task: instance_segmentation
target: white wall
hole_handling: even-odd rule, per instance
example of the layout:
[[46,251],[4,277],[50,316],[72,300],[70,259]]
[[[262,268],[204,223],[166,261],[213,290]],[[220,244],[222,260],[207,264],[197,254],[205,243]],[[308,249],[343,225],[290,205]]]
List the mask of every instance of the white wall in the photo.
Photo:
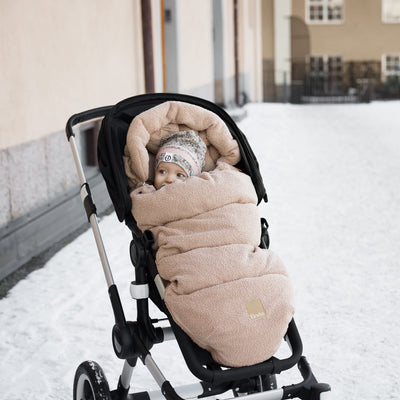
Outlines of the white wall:
[[291,81],[291,46],[290,42],[291,38],[290,26],[291,6],[291,0],[274,0],[274,36],[275,44],[274,42],[275,54],[275,84],[280,85],[289,84]]
[[212,11],[211,0],[205,0],[200,2],[196,0],[164,0],[164,7],[170,12],[171,20],[165,22],[167,90],[167,91],[172,92],[184,93],[199,96],[212,101],[214,100],[214,94],[212,25]]
[[[234,28],[233,1],[227,0],[164,0],[164,6],[170,19],[165,20],[166,73],[167,77],[167,91],[191,94],[213,101],[230,105],[235,99]],[[250,101],[262,101],[262,59],[261,0],[239,0],[239,27],[240,91],[245,92]]]
[[[197,0],[179,0],[179,11],[180,15],[178,19],[179,34],[178,37],[180,50],[179,55],[180,72],[179,83],[180,92],[194,94],[213,101],[214,97],[213,79],[214,81],[213,66],[212,16],[211,0],[204,0],[200,2]],[[194,81],[196,84],[196,89],[195,93],[192,90]]]
[[214,42],[214,72],[216,97],[215,100],[228,106],[234,103],[235,99],[235,80],[234,51],[234,26],[233,3],[231,0],[213,0],[213,14],[215,35]]

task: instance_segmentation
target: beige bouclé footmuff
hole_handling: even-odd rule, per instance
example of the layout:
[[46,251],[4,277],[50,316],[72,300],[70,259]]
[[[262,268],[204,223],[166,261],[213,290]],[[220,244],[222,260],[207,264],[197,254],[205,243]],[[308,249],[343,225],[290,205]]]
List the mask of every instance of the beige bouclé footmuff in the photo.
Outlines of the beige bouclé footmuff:
[[[132,192],[132,212],[141,231],[149,230],[154,234],[156,264],[160,275],[166,283],[164,301],[175,322],[201,347],[209,351],[214,359],[221,364],[232,367],[252,365],[263,361],[274,355],[281,343],[294,312],[293,290],[284,264],[278,256],[270,250],[259,248],[261,230],[255,190],[250,177],[234,167],[240,159],[239,147],[223,121],[211,111],[186,103],[170,101],[161,104],[135,117],[129,128],[125,153],[125,167]],[[161,138],[171,133],[186,129],[194,130],[207,145],[206,163],[201,174],[187,178],[184,182],[165,186],[156,191],[151,185],[154,173],[152,164],[159,147]]]

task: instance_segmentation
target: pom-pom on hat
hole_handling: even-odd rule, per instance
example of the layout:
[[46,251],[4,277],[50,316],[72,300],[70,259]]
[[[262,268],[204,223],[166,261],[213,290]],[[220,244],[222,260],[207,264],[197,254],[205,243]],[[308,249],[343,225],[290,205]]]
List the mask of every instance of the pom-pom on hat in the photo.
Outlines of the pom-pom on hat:
[[173,133],[161,139],[160,145],[161,145],[156,156],[156,169],[160,162],[169,162],[177,164],[186,172],[188,176],[195,176],[200,174],[205,162],[205,156],[207,148],[205,144],[199,136],[193,130],[190,130]]

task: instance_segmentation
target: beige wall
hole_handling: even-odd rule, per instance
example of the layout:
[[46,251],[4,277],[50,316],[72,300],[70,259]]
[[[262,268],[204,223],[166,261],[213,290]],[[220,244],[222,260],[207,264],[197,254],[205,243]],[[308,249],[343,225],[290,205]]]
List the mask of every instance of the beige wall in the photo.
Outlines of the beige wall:
[[275,76],[274,59],[275,61],[274,28],[274,0],[262,0],[262,47],[263,69],[263,101],[273,101],[276,99]]
[[178,2],[179,6],[178,25],[178,56],[179,92],[193,94],[210,100],[214,100],[213,52],[212,25],[212,17],[211,0],[199,2],[197,0],[184,0]]
[[0,204],[0,227],[44,205],[48,205],[78,184],[77,175],[64,131],[67,120],[73,114],[101,106],[111,105],[125,98],[144,92],[144,82],[140,0],[71,0],[65,1],[43,0],[2,0],[0,16]]
[[218,26],[215,27],[215,30],[220,29],[220,34],[222,38],[222,49],[217,48],[213,51],[222,53],[218,55],[214,54],[214,57],[218,57],[213,61],[219,63],[219,55],[222,59],[222,65],[219,65],[218,72],[222,69],[222,76],[215,76],[215,101],[229,105],[235,102],[235,67],[234,60],[235,56],[234,51],[234,15],[233,0],[221,0],[221,16],[222,20],[217,22]]
[[[245,93],[249,101],[261,101],[263,96],[262,73],[262,33],[261,0],[238,0],[238,38],[239,72],[239,90],[240,94]],[[223,77],[219,76],[221,66],[216,65],[218,72],[215,83],[216,91],[216,101],[228,105],[233,104],[235,100],[235,53],[234,14],[234,4],[232,0],[212,0],[219,3],[221,7],[222,17],[222,21],[217,20],[215,30],[223,39],[222,50],[217,46],[214,52],[215,62],[219,62],[221,57],[223,64]],[[239,101],[244,101],[243,96],[240,95]],[[222,56],[218,53],[222,52]]]
[[262,36],[261,0],[238,0],[238,20],[239,68],[240,78],[239,91],[247,96],[247,101],[262,101],[263,94],[262,79]]
[[[400,52],[400,24],[386,24],[382,22],[381,11],[381,0],[345,0],[344,19],[344,24],[323,25],[307,24],[310,37],[310,53],[314,55],[320,55],[324,54],[335,55],[337,54],[342,56],[344,61],[367,61],[371,60],[380,61],[383,53],[392,52]],[[292,0],[292,9],[293,15],[305,20],[305,1]]]
[[[215,100],[215,92],[213,21],[213,0],[199,2],[198,0],[178,0],[175,2],[177,9],[177,72],[176,70],[178,92],[192,94],[213,101]],[[262,51],[261,28],[261,0],[239,0],[239,45],[240,71],[240,91],[245,92],[251,101],[262,101]],[[220,101],[220,92],[224,93],[224,102],[229,104],[233,98],[231,89],[234,85],[234,58],[233,3],[229,1],[222,1],[221,6],[226,18],[221,26],[214,27],[222,31],[223,41],[224,64],[222,82],[224,89],[218,88],[218,101]]]
[[242,88],[245,92],[251,101],[262,101],[263,94],[262,75],[262,41],[261,37],[262,33],[261,25],[262,21],[261,16],[261,0],[239,0],[239,46],[240,68],[242,76]]
[[2,71],[0,78],[0,150],[39,138],[64,128],[67,119],[71,114],[99,106],[111,104],[130,95],[143,92],[143,62],[141,56],[141,39],[140,0],[76,0],[60,1],[48,0],[22,1],[2,0],[0,18],[0,63]]
[[234,61],[234,23],[233,12],[234,14],[233,6],[233,2],[230,0],[223,0],[223,12],[226,17],[224,20],[223,30],[224,34],[224,59],[226,60],[225,65],[225,76],[229,79],[233,79],[235,71],[234,64],[233,59]]
[[275,51],[274,58],[274,73],[276,88],[276,99],[279,101],[288,102],[290,95],[290,90],[289,85],[291,81],[291,77],[292,73],[291,68],[291,44],[290,40],[291,32],[291,0],[274,0],[274,47]]
[[274,59],[274,17],[273,0],[262,0],[262,43],[263,59]]
[[[71,216],[77,206],[83,215],[78,195],[80,185],[64,130],[68,118],[73,114],[101,106],[111,105],[121,100],[144,92],[144,78],[141,0],[0,0],[0,229],[1,265],[5,265],[8,273],[79,226],[85,219]],[[214,61],[219,66],[218,77],[224,84],[222,101],[229,105],[234,96],[233,15],[233,0],[151,0],[155,90],[163,91],[165,83],[177,92],[189,93],[215,102],[216,72]],[[252,102],[261,99],[261,41],[260,0],[239,0],[241,7],[241,91],[245,92]],[[95,193],[103,193],[100,210],[111,205],[97,168],[93,167],[85,171]],[[166,66],[171,68],[163,69],[162,50],[162,4],[172,12],[173,18],[166,24],[165,45],[167,52]],[[85,145],[88,134],[85,127],[75,133],[85,169]],[[223,38],[214,46],[213,28],[224,34]],[[219,5],[219,23],[213,26],[213,11]],[[215,51],[223,51],[223,57],[215,58]],[[168,82],[163,82],[163,71],[168,77]],[[99,207],[98,198],[94,196],[95,203]],[[44,233],[43,226],[51,228]]]

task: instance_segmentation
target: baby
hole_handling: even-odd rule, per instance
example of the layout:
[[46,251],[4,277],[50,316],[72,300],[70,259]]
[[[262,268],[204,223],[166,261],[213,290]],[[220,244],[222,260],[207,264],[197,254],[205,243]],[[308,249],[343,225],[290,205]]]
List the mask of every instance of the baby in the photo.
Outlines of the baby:
[[199,136],[193,130],[188,130],[170,134],[162,139],[160,144],[161,146],[156,156],[155,165],[155,170],[154,185],[157,190],[166,185],[171,183],[184,181],[187,177],[199,175],[205,162],[206,146]]

